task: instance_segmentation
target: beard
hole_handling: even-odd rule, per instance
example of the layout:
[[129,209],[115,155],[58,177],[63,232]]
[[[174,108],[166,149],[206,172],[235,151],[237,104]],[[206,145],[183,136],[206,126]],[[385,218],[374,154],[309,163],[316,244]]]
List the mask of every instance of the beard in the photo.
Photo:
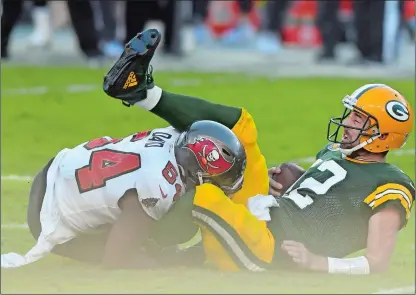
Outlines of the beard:
[[359,144],[360,144],[360,136],[358,136],[354,142],[351,142],[351,137],[347,136],[349,137],[344,140],[347,142],[341,142],[340,147],[340,148],[345,149],[349,149],[353,148]]
[[[348,140],[347,138],[347,143],[341,143],[340,146],[341,149],[351,149],[355,147],[360,144],[360,137],[358,137],[355,141],[351,143],[349,138]],[[361,148],[357,150],[352,152],[348,157],[352,159],[362,156],[364,152],[366,151]]]
[[356,142],[350,143],[342,143],[340,144],[340,148],[345,149],[349,149],[353,148],[358,145],[358,140],[354,141]]

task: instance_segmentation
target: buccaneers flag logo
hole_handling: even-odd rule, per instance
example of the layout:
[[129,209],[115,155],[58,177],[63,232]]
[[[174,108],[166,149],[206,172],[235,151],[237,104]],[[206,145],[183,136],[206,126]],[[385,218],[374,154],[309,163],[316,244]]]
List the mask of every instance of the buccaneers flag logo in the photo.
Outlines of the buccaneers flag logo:
[[194,144],[187,144],[186,147],[190,149],[195,155],[198,161],[201,168],[206,172],[212,175],[218,175],[223,173],[227,171],[232,167],[234,163],[234,158],[232,162],[230,162],[225,159],[222,153],[215,143],[211,139],[205,138],[197,138]]

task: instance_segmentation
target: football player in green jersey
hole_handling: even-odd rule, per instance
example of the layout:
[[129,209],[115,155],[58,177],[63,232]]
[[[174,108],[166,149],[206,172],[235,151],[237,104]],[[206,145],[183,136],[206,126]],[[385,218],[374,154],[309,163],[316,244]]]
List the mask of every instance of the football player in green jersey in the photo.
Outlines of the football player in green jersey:
[[[319,152],[315,163],[281,196],[258,196],[248,199],[248,209],[237,206],[225,198],[213,194],[211,198],[194,198],[192,215],[200,227],[211,232],[212,236],[204,241],[206,255],[222,270],[247,269],[257,271],[275,267],[294,267],[298,265],[313,270],[331,273],[366,274],[386,270],[395,247],[397,234],[407,223],[415,195],[414,183],[402,170],[386,162],[386,156],[389,151],[403,147],[412,129],[413,115],[410,105],[400,93],[383,83],[365,85],[343,99],[345,110],[341,117],[331,119],[328,128],[328,139],[331,143]],[[282,185],[269,178],[270,192],[280,189]],[[366,249],[365,255],[352,258],[343,258],[361,249]],[[272,168],[270,172],[279,172],[279,168]]]
[[[346,96],[343,101],[346,108],[342,117],[330,119],[328,131],[328,140],[332,142],[317,154],[317,160],[284,196],[281,201],[287,204],[282,209],[292,215],[292,219],[284,218],[285,214],[276,213],[276,218],[272,218],[276,225],[275,231],[294,231],[291,235],[291,241],[284,241],[282,248],[298,263],[304,266],[331,272],[350,271],[366,272],[386,269],[395,244],[397,233],[407,222],[415,195],[415,189],[411,179],[401,170],[395,166],[386,162],[386,156],[389,150],[402,148],[412,128],[412,117],[410,105],[397,91],[385,85],[369,84],[358,89],[350,96]],[[363,248],[367,248],[366,256],[350,259],[338,259]],[[321,253],[333,258],[320,257],[311,253]],[[272,189],[276,184],[271,178],[270,185]],[[337,127],[332,134],[331,125]],[[345,131],[340,134],[341,126]]]

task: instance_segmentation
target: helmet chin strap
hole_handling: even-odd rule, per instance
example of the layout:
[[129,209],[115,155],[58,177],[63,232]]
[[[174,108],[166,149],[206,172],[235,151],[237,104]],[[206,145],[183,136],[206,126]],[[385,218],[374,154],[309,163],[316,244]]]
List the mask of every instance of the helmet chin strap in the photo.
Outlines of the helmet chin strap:
[[344,149],[340,148],[341,153],[346,156],[348,156],[352,154],[353,152],[358,150],[362,148],[368,144],[372,143],[374,140],[381,136],[382,135],[376,135],[363,142],[356,146],[350,149]]

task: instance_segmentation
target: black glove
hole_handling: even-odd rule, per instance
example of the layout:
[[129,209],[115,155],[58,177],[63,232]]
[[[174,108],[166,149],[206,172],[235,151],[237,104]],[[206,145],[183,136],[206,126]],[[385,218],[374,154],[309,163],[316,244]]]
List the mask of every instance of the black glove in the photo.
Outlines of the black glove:
[[146,98],[148,88],[153,88],[153,81],[151,67],[149,71],[149,65],[155,51],[161,40],[161,34],[155,29],[149,29],[138,34],[127,43],[124,51],[120,57],[115,63],[108,73],[104,76],[103,89],[106,94],[114,98],[121,99],[127,107]]

